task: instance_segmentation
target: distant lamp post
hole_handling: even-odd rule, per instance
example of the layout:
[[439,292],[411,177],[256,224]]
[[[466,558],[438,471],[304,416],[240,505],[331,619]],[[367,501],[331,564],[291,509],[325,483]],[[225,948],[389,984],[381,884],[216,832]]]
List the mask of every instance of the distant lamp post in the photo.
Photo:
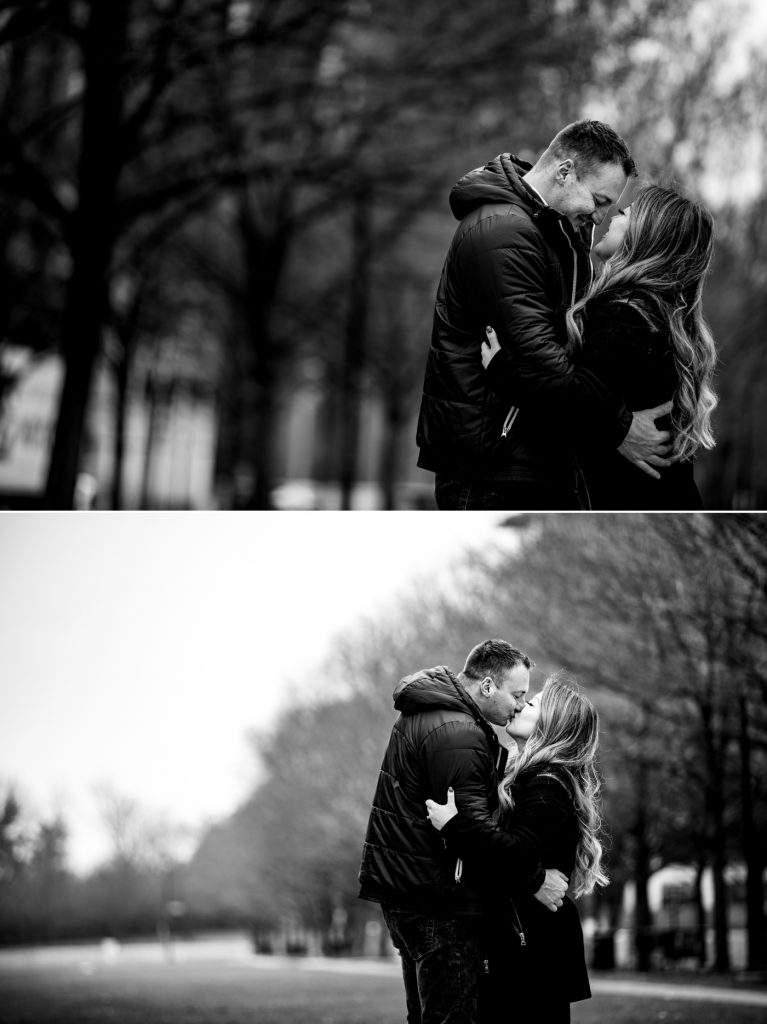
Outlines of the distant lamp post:
[[182,900],[172,899],[165,903],[163,917],[158,923],[157,931],[167,960],[173,962],[177,961],[176,932],[173,922],[182,918],[186,912],[186,905]]

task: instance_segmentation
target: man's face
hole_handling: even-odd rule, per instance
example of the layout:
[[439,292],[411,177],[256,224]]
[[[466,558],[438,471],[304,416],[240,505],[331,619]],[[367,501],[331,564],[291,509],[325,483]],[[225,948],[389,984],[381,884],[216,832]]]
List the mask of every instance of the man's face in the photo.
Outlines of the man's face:
[[560,161],[557,169],[554,193],[549,203],[552,207],[567,218],[577,230],[591,223],[597,225],[601,223],[611,206],[616,205],[627,183],[627,177],[621,165],[613,163],[596,165],[580,179],[571,159]]
[[505,726],[524,706],[524,700],[529,688],[529,670],[522,665],[517,665],[499,677],[497,683],[489,677],[483,678],[480,688],[482,713],[487,721],[499,726]]

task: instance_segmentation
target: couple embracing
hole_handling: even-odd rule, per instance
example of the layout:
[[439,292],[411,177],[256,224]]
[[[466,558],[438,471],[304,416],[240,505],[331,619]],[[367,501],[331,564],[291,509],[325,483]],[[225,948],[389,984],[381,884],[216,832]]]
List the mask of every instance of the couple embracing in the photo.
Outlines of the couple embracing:
[[[577,897],[608,881],[601,867],[598,801],[599,784],[594,762],[598,741],[598,718],[593,706],[565,671],[548,678],[540,693],[528,700],[531,658],[504,640],[486,640],[471,651],[460,674],[440,666],[404,678],[395,691],[394,704],[400,715],[394,725],[380,772],[369,819],[360,872],[360,897],[380,903],[393,943],[401,955],[409,1024],[494,1024],[512,1013],[518,1023],[563,1024],[570,1021],[570,1003],[590,996],[579,915],[567,891]],[[506,769],[507,752],[493,727],[504,729],[516,741],[518,753]]]
[[[418,426],[419,466],[436,473],[435,498],[439,509],[613,509],[699,509],[702,504],[692,473],[695,453],[714,444],[710,420],[716,401],[711,385],[717,353],[702,312],[702,287],[713,252],[713,221],[708,210],[672,189],[650,184],[640,188],[629,207],[617,207],[636,168],[625,142],[609,125],[586,119],[563,128],[532,167],[507,152],[461,178],[450,192],[450,205],[459,223],[446,258],[438,288]],[[607,232],[592,249],[594,231],[613,207],[616,211]]]

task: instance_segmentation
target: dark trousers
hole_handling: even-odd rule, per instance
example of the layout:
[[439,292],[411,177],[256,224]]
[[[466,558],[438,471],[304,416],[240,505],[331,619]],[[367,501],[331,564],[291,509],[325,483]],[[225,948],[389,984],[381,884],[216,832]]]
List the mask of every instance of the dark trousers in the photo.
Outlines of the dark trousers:
[[583,508],[575,489],[575,480],[572,489],[541,484],[506,481],[498,482],[467,479],[454,479],[437,474],[435,484],[435,497],[438,510],[577,510]]
[[383,914],[393,942],[401,957],[406,999],[408,1024],[476,1024],[478,1017],[478,982],[484,967],[483,919],[470,917],[435,918],[383,906]]

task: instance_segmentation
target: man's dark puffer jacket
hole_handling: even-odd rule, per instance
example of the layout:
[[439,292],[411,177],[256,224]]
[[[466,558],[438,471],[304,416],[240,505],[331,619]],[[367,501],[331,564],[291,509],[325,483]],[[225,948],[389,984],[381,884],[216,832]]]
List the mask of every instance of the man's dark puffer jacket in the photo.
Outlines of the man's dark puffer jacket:
[[[425,802],[428,797],[444,803],[449,785],[453,787],[461,814],[459,827],[469,833],[483,833],[483,846],[509,846],[509,839],[491,816],[497,805],[498,772],[502,772],[507,757],[494,732],[454,675],[443,666],[404,678],[395,691],[395,708],[402,713],[394,725],[378,779],[365,840],[359,877],[360,897],[404,909],[444,916],[493,913],[500,905],[497,876],[494,888],[488,884],[481,864],[463,865],[456,879],[457,857],[448,852],[440,834],[427,820]],[[544,871],[539,865],[523,881],[532,893],[543,883]]]
[[[582,402],[591,410],[601,409],[606,439],[617,447],[629,429],[631,417],[623,407],[616,411],[614,403],[590,374],[577,372],[565,351],[565,312],[591,281],[589,250],[592,228],[576,231],[567,219],[543,204],[521,178],[531,166],[506,153],[461,178],[450,193],[450,206],[459,224],[446,258],[438,290],[417,433],[420,467],[454,478],[562,485],[571,481],[573,461],[567,424]],[[481,346],[487,324],[493,327],[514,368],[513,383],[503,397],[488,387],[481,361]],[[504,429],[516,407],[521,410],[508,430]]]

